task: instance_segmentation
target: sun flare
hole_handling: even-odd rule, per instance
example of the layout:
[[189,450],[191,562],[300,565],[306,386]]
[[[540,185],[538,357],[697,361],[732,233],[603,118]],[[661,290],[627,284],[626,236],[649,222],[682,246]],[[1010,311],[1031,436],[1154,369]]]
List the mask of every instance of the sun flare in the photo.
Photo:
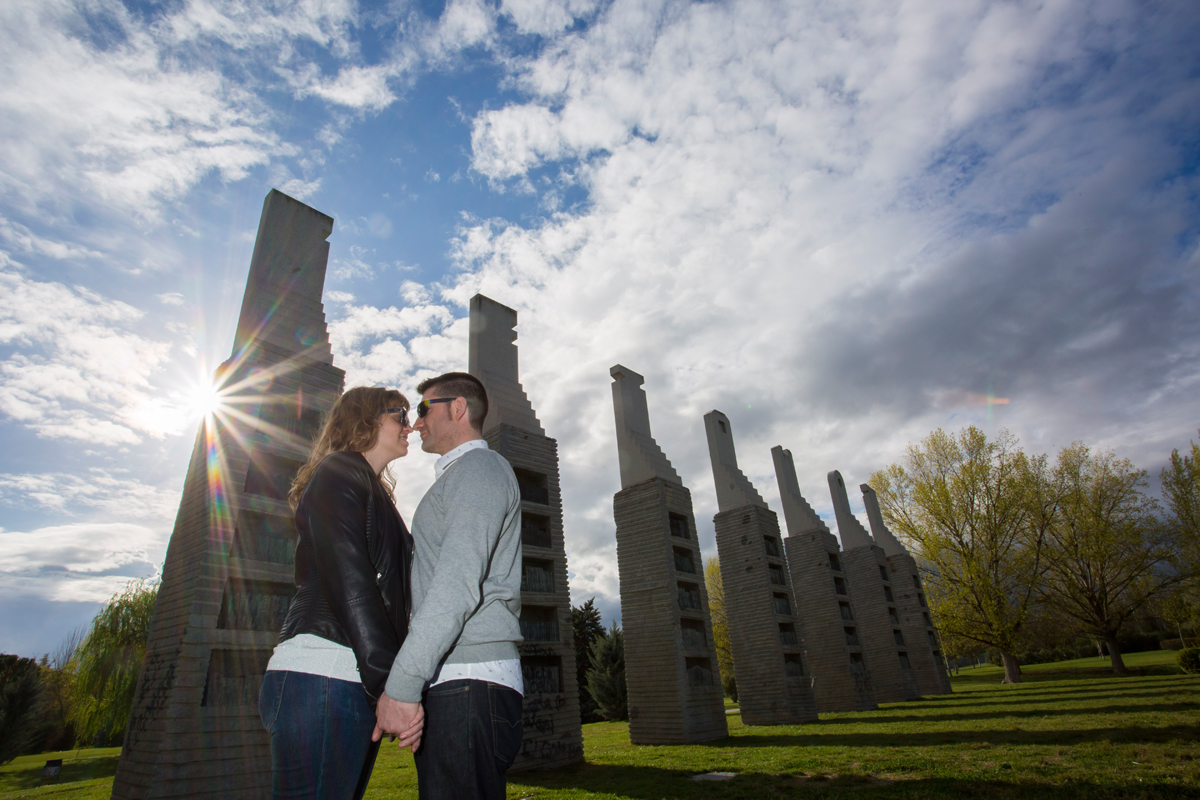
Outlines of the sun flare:
[[189,402],[193,415],[199,417],[206,417],[217,412],[223,404],[223,393],[216,387],[210,384],[201,384],[195,388],[190,398]]

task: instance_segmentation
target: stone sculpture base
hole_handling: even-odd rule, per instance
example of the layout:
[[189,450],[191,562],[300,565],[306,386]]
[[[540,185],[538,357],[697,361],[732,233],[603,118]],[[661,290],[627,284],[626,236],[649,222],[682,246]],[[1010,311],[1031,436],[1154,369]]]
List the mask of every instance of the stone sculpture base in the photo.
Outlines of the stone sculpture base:
[[690,491],[677,484],[657,478],[623,489],[613,497],[625,648],[630,740],[635,745],[686,744],[724,738],[728,732],[700,552],[697,541]]
[[886,557],[892,577],[892,584],[904,635],[909,645],[909,653],[917,685],[923,695],[950,694],[952,690],[945,664],[920,583],[919,571],[914,558],[908,552]]
[[[819,712],[870,711],[878,708],[871,686],[869,669],[858,634],[858,614],[844,575],[833,569],[834,563],[841,567],[837,538],[824,530],[786,537],[784,544],[799,615],[804,623],[805,647],[813,677],[813,687]],[[843,579],[840,587],[835,581],[835,576]]]
[[895,596],[892,592],[890,578],[885,582],[879,567],[887,568],[887,561],[882,549],[877,546],[866,546],[841,552],[841,559],[854,600],[860,638],[870,671],[872,691],[878,703],[896,702],[917,699],[920,695],[908,654],[907,639],[902,643],[897,640],[896,633],[900,628]]
[[[718,513],[714,518],[731,646],[735,667],[742,721],[748,725],[779,725],[815,722],[818,718],[810,668],[805,664],[802,628],[788,578],[776,514],[755,504]],[[773,539],[778,552],[771,556],[766,539]]]

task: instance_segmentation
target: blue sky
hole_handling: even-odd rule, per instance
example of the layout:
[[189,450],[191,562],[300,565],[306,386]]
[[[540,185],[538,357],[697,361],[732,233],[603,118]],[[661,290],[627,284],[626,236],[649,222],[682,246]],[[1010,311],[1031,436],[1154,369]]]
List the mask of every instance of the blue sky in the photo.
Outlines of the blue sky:
[[[610,497],[619,488],[608,367],[619,362],[645,375],[654,435],[693,493],[704,551],[712,556],[713,491],[701,416],[716,407],[731,417],[742,468],[778,512],[770,446],[792,449],[804,494],[833,527],[824,474],[835,467],[855,486],[935,427],[1009,428],[1029,450],[1051,453],[1077,439],[1127,456],[1156,475],[1171,450],[1197,437],[1200,112],[1200,16],[1185,2],[711,2],[546,0],[356,3],[351,0],[158,2],[11,0],[0,7],[0,615],[0,650],[30,655],[49,651],[126,580],[158,573],[198,420],[194,399],[214,367],[228,356],[263,196],[274,186],[335,217],[325,301],[336,360],[353,383],[389,383],[409,392],[423,376],[466,366],[466,301],[478,290],[518,310],[523,383],[548,433],[559,440],[572,590],[576,603],[594,595],[608,618],[620,615]],[[407,517],[432,478],[430,458],[420,452],[398,463],[398,506]]]

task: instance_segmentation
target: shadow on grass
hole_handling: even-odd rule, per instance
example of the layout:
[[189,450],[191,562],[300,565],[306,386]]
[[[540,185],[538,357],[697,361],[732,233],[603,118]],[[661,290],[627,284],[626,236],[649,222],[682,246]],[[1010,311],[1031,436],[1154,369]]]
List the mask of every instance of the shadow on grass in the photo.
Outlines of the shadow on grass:
[[1106,714],[1125,714],[1159,712],[1175,712],[1200,710],[1200,702],[1181,702],[1137,705],[1105,706],[1074,706],[1066,708],[1032,708],[1027,710],[1005,709],[987,712],[935,713],[919,715],[876,716],[872,718],[842,718],[822,720],[821,725],[852,724],[879,724],[921,722],[952,722],[958,720],[966,720],[1040,718],[1055,716]]
[[914,779],[901,775],[812,775],[740,773],[731,781],[692,781],[695,772],[650,767],[585,763],[576,766],[541,772],[511,774],[509,778],[510,795],[524,787],[581,792],[639,800],[710,798],[759,800],[764,797],[839,797],[851,794],[858,798],[955,798],[1010,798],[1016,799],[1054,796],[1055,800],[1091,800],[1095,798],[1161,798],[1171,800],[1195,797],[1195,788],[1163,783],[1095,784],[1077,782],[1069,785],[979,778],[934,778]]
[[[44,785],[59,785],[104,778],[115,777],[120,749],[114,747],[111,752],[87,757],[75,757],[75,750],[21,757],[8,764],[0,775],[0,792],[32,789]],[[60,758],[64,760],[60,776],[43,784],[41,774],[46,760]]]
[[1158,727],[1109,727],[1092,729],[1029,731],[1019,729],[949,730],[934,732],[905,732],[851,733],[777,734],[743,733],[695,746],[719,748],[785,747],[924,747],[971,743],[1034,745],[1052,746],[1104,741],[1116,744],[1161,743],[1178,740],[1193,741],[1200,737],[1200,725],[1173,725]]

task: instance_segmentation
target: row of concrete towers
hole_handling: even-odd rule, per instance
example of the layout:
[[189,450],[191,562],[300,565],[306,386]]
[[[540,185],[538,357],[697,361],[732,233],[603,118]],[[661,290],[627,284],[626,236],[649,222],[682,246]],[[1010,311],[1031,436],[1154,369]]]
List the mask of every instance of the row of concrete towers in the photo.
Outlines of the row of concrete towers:
[[[113,798],[230,798],[260,800],[270,795],[272,779],[268,737],[258,716],[258,697],[263,675],[294,591],[295,530],[286,496],[321,421],[343,390],[344,373],[334,365],[321,301],[334,219],[273,189],[265,199],[231,358],[218,368],[215,381],[225,392],[225,410],[206,419],[198,432],[166,558],[143,663],[113,789]],[[485,383],[492,401],[484,432],[490,446],[511,461],[520,484],[523,518],[522,611],[525,737],[514,770],[579,762],[583,756],[556,443],[546,436],[518,379],[514,311],[479,295],[470,307],[468,369]]]
[[[801,495],[791,453],[778,446],[772,450],[789,536],[781,543],[778,519],[738,467],[730,420],[718,410],[704,416],[718,502],[715,528],[729,634],[743,722],[754,726],[815,722],[818,712],[868,710],[882,703],[951,691],[914,559],[885,526],[873,490],[861,485],[872,531],[868,533],[851,513],[842,476],[835,471],[828,474],[842,546]],[[614,500],[632,743],[663,744],[716,739],[727,734],[703,573],[696,538],[690,494],[652,436],[642,376],[618,364],[611,369],[621,483]]]

